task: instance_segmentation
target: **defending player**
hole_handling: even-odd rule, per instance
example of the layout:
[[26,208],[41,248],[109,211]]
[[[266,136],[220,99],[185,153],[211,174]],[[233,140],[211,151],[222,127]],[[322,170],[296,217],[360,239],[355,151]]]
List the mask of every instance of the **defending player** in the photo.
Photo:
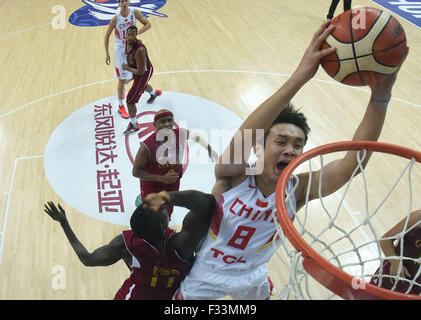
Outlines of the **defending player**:
[[[295,158],[302,153],[307,140],[308,128],[304,115],[294,110],[289,102],[294,96],[315,74],[323,57],[333,53],[335,48],[320,50],[322,43],[335,27],[326,21],[315,34],[295,72],[277,92],[252,112],[239,129],[228,147],[221,156],[215,168],[216,181],[212,192],[215,196],[221,208],[221,214],[214,216],[207,236],[197,254],[195,262],[189,274],[181,284],[175,299],[217,299],[227,295],[237,299],[267,299],[269,295],[268,268],[267,264],[274,253],[273,239],[276,231],[275,200],[275,191],[278,180],[284,168]],[[377,83],[370,79],[365,79],[371,89],[371,97],[362,120],[354,134],[353,140],[378,140],[381,131],[397,73],[390,76],[381,77]],[[350,150],[343,158],[329,163],[324,168],[321,188],[322,196],[331,194],[343,186],[349,179],[357,163],[355,152]],[[289,215],[293,216],[293,206],[298,210],[305,204],[307,187],[311,188],[308,201],[318,198],[320,172],[313,172],[310,186],[308,171],[299,175],[299,183],[289,207]],[[248,175],[249,169],[247,162],[250,153],[242,151],[244,145],[255,145],[255,150],[258,158],[256,166],[264,171],[258,175]],[[235,152],[241,152],[244,161],[239,164],[233,162]],[[256,141],[258,129],[263,129],[265,134],[264,141]],[[290,181],[286,189],[291,190],[294,183]],[[366,165],[369,155],[362,164]],[[228,159],[232,161],[223,163]],[[278,240],[276,247],[280,245]]]
[[[58,209],[52,201],[46,204],[44,210],[52,219],[59,222],[68,240],[82,263],[86,266],[109,266],[123,259],[131,271],[130,276],[123,284],[116,294],[114,299],[121,300],[141,300],[145,299],[164,300],[171,299],[180,282],[184,278],[191,266],[193,259],[193,255],[200,241],[206,233],[213,213],[216,206],[214,197],[197,191],[168,192],[152,195],[145,199],[145,204],[135,210],[130,221],[131,230],[127,230],[116,236],[110,243],[99,248],[90,253],[78,239],[71,228],[66,216],[65,210],[58,204]],[[181,206],[191,210],[184,218],[181,231],[177,233],[168,227],[168,214],[162,201],[167,205]]]
[[106,55],[106,64],[110,65],[109,40],[112,32],[115,31],[114,61],[115,65],[115,75],[118,80],[117,93],[119,104],[119,112],[123,118],[127,119],[129,116],[124,106],[124,96],[125,86],[132,78],[132,73],[122,69],[122,65],[127,62],[125,50],[126,48],[126,41],[127,29],[129,26],[136,25],[136,20],[140,22],[143,26],[138,32],[140,35],[151,28],[151,23],[143,15],[141,11],[129,7],[131,1],[127,0],[119,0],[119,5],[120,9],[110,22],[105,35],[104,43]]
[[128,135],[137,131],[140,129],[136,116],[137,112],[136,104],[139,100],[144,91],[147,91],[151,96],[147,102],[152,104],[156,97],[162,94],[161,90],[154,90],[148,83],[153,75],[153,67],[148,55],[147,50],[143,43],[136,38],[137,34],[137,26],[130,26],[127,30],[127,43],[126,48],[128,64],[123,63],[122,68],[127,71],[131,72],[133,75],[133,84],[127,96],[127,104],[130,118],[130,122],[124,134]]

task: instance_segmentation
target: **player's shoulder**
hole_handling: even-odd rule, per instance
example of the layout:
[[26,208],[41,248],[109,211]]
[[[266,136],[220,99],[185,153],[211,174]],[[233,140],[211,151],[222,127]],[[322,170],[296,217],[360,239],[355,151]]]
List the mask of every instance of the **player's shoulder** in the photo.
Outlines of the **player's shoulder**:
[[143,141],[143,144],[146,144],[147,147],[150,143],[156,143],[157,141],[156,137],[157,133],[157,131],[154,131],[152,134]]
[[117,21],[117,14],[113,16],[109,23],[110,26],[115,26]]
[[145,16],[143,14],[139,9],[135,8],[131,8],[133,11],[136,17],[140,16],[143,17]]

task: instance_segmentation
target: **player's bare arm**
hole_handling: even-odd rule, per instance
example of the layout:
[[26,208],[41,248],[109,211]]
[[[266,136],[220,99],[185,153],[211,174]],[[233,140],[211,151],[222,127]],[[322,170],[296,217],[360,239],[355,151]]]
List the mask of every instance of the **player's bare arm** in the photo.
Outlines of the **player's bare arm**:
[[143,48],[138,48],[135,55],[136,61],[136,67],[138,68],[133,68],[127,65],[128,64],[123,64],[122,67],[125,70],[132,72],[134,75],[141,76],[143,75],[145,71],[146,61],[146,50]]
[[184,218],[181,231],[172,238],[172,245],[183,259],[190,259],[197,248],[200,241],[206,234],[209,228],[212,216],[217,206],[216,200],[212,195],[193,190],[189,190],[185,191],[179,191],[169,192],[163,191],[158,194],[149,194],[144,200],[145,205],[156,211],[163,206],[171,205],[184,207],[190,210]]
[[151,28],[151,24],[149,20],[142,14],[142,12],[138,10],[134,10],[134,14],[137,20],[143,25],[142,28],[139,29],[137,34],[141,34],[145,32]]
[[[364,79],[369,84],[371,91],[371,96],[363,118],[356,130],[352,139],[354,141],[378,141],[385,120],[388,104],[392,95],[392,89],[400,69],[391,75],[386,75],[378,76],[378,79]],[[323,170],[323,181],[321,191],[323,197],[335,192],[343,186],[350,178],[358,163],[356,151],[348,151],[343,158],[333,161],[325,166]],[[297,206],[301,207],[304,203],[307,190],[308,173],[299,175],[300,181],[300,185],[296,192]],[[313,173],[309,196],[309,200],[319,198],[319,187],[320,171]],[[367,164],[371,154],[368,152],[362,163],[363,169]]]
[[99,248],[90,253],[80,241],[74,233],[67,219],[65,210],[60,205],[56,206],[53,202],[48,202],[44,207],[44,211],[55,221],[59,222],[68,240],[82,263],[86,266],[108,266],[118,262],[121,258],[129,262],[130,255],[125,246],[123,238],[121,234],[112,239],[110,243]]
[[111,34],[115,28],[116,24],[117,18],[115,15],[111,20],[105,34],[104,43],[106,55],[106,57],[105,61],[108,66],[110,63],[109,45],[109,41]]
[[[398,237],[399,233],[403,232],[405,229],[408,230],[421,220],[421,210],[416,210],[410,214],[409,220],[407,217],[404,218],[398,223],[383,235],[382,239],[380,243],[381,248],[386,257],[391,256],[396,256],[394,242]],[[390,272],[393,276],[398,274],[399,266],[400,261],[396,259],[390,259],[389,262],[391,263]],[[406,267],[402,265],[400,276],[405,277],[410,277],[412,276],[409,272]],[[392,281],[394,279],[389,279]]]
[[[234,150],[244,150],[245,141],[244,138],[245,129],[251,133],[251,142],[248,146],[256,144],[257,130],[260,129],[267,131],[273,121],[279,113],[288,103],[305,83],[309,81],[317,71],[320,62],[323,58],[336,50],[335,48],[331,48],[322,50],[320,48],[323,42],[333,30],[334,26],[329,24],[327,20],[317,31],[314,35],[300,63],[295,71],[282,87],[250,114],[236,133],[230,144],[220,157],[218,163],[215,168],[216,183],[213,190],[213,194],[219,194],[225,191],[224,189],[228,187],[232,188],[245,180],[245,169],[247,165],[247,160],[250,155],[250,151],[242,152],[243,160],[241,164],[234,164]],[[240,147],[234,144],[239,141]]]
[[143,180],[149,181],[160,182],[167,184],[171,184],[176,182],[179,177],[177,173],[173,172],[169,172],[165,175],[159,175],[150,173],[147,171],[147,167],[150,160],[150,156],[148,148],[142,143],[136,155],[135,160],[132,171],[132,175]]
[[207,150],[209,158],[213,161],[216,161],[218,158],[218,153],[214,150],[212,148],[209,144],[207,140],[206,135],[201,134],[201,132],[197,130],[191,130],[183,129],[181,130],[185,130],[187,138],[202,146],[203,148]]

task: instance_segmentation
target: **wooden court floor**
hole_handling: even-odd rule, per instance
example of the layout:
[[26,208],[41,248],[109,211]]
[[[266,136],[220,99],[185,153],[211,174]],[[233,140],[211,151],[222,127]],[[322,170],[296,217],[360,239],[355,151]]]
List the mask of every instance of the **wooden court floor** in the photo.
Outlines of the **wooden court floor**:
[[[79,262],[59,226],[43,213],[43,204],[50,200],[62,203],[67,209],[69,220],[76,234],[90,251],[106,243],[127,227],[94,219],[67,205],[50,184],[44,171],[44,154],[50,136],[63,121],[82,107],[96,100],[116,94],[116,83],[113,79],[113,58],[110,66],[106,66],[103,39],[107,26],[83,27],[71,25],[66,19],[83,5],[82,1],[21,0],[17,1],[0,1],[0,11],[3,21],[0,30],[0,290],[0,299],[112,299],[129,273],[123,262],[104,268],[86,268]],[[169,0],[159,11],[168,17],[148,16],[153,27],[141,37],[148,47],[155,71],[151,84],[166,91],[190,94],[215,102],[243,119],[281,85],[295,69],[314,32],[325,19],[330,0],[265,0],[252,0]],[[306,149],[335,141],[350,140],[363,114],[370,95],[367,87],[357,88],[341,86],[320,69],[314,78],[292,100],[306,114],[312,129]],[[414,149],[420,149],[421,89],[420,81],[421,30],[404,20],[399,19],[406,32],[410,54],[399,75],[380,140]],[[409,197],[403,190],[389,207],[389,214],[380,217],[379,233],[385,231],[403,217],[402,207]],[[375,184],[371,186],[370,195],[382,188],[394,167],[394,162],[381,162],[368,168]],[[65,10],[66,21],[63,29],[54,28],[54,20],[58,13],[53,8],[58,5]],[[270,270],[276,288],[282,281],[276,261],[271,261]],[[353,1],[354,5],[378,7],[371,0]],[[419,171],[413,174],[414,185],[419,191],[421,176]],[[348,202],[358,207],[361,200],[358,194]],[[414,208],[421,208],[420,199],[414,199]],[[110,39],[111,57],[114,38],[113,34]],[[64,154],[70,146],[63,144]],[[341,12],[341,4],[336,11]]]

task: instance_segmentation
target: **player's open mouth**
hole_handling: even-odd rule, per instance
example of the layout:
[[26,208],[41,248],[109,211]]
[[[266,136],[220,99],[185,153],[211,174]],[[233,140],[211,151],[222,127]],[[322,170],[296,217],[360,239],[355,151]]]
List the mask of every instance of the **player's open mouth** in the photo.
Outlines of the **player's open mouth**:
[[289,163],[289,162],[282,161],[278,163],[276,167],[279,171],[283,171]]

